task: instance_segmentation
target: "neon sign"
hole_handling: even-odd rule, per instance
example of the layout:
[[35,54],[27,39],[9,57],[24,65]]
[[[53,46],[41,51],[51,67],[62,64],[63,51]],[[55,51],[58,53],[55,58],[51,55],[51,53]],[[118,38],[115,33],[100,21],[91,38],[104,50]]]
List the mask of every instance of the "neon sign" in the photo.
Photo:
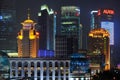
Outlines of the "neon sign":
[[99,9],[98,12],[98,16],[102,14],[101,13]]
[[114,14],[114,10],[109,9],[105,9],[103,10],[98,10],[98,16],[100,16],[102,14],[113,15]]
[[103,14],[109,14],[113,15],[114,14],[114,10],[110,10],[107,9],[103,10]]

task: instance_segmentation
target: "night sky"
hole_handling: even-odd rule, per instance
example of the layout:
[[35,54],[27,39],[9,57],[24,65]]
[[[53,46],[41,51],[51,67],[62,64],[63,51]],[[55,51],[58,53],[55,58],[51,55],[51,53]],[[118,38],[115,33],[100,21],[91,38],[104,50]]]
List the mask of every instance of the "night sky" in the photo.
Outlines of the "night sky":
[[81,23],[83,26],[84,27],[88,28],[90,25],[90,11],[93,10],[97,10],[101,8],[113,8],[115,11],[115,16],[114,20],[115,24],[114,29],[115,29],[114,31],[115,35],[114,33],[115,39],[115,50],[116,48],[114,55],[115,53],[116,56],[120,58],[120,56],[118,56],[120,52],[119,50],[120,48],[120,35],[119,37],[120,33],[120,0],[16,0],[16,7],[17,17],[17,21],[18,25],[22,22],[27,18],[27,9],[30,8],[31,19],[32,19],[37,22],[37,14],[40,10],[40,6],[44,4],[46,4],[55,11],[57,11],[58,15],[60,14],[60,6],[66,5],[70,5],[79,6],[80,8],[80,12],[81,10],[80,15],[81,13],[80,19]]

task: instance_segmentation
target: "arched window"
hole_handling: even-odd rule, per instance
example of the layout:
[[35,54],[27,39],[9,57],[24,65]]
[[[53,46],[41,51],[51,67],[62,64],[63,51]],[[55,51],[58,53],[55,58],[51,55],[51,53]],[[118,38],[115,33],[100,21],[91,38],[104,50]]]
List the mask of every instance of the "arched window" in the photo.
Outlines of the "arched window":
[[55,62],[55,67],[58,67],[58,62]]
[[34,62],[31,62],[31,67],[35,68],[34,67]]
[[52,62],[49,62],[49,67],[52,67]]
[[14,69],[16,68],[16,62],[12,62],[12,67],[11,65],[12,69]]
[[18,67],[22,67],[22,62],[18,62]]

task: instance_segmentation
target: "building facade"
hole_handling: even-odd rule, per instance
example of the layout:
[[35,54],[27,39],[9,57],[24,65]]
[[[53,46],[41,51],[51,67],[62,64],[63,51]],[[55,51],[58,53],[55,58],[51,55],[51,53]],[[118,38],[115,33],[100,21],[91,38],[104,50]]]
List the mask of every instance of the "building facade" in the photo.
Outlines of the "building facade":
[[41,50],[53,50],[54,52],[55,48],[55,41],[56,27],[56,13],[51,9],[49,9],[47,5],[43,5],[42,7],[41,5],[41,9],[39,13],[38,14],[38,25],[39,25],[38,29],[40,33],[40,37],[39,42],[40,44],[39,45]]
[[92,11],[91,12],[91,30],[97,28],[103,28],[109,32],[110,36],[110,43],[109,41],[110,45],[110,49],[111,61],[111,65],[113,68],[115,64],[113,63],[115,62],[114,59],[116,57],[112,57],[114,56],[114,26],[115,28],[114,23],[114,17],[115,11],[113,9],[107,8],[103,8],[98,10]]
[[0,51],[0,78],[1,80],[5,79],[5,80],[9,79],[9,75],[10,77],[9,73],[10,67],[9,68],[10,65],[7,53]]
[[39,80],[71,80],[70,77],[70,71],[69,66],[70,68],[70,61],[66,59],[64,60],[65,59],[60,59],[56,58],[58,59],[52,58],[53,59],[48,58],[50,59],[34,58],[11,58],[9,59],[10,61],[10,80],[17,79],[21,79],[21,80],[25,79],[26,80],[26,79]]
[[82,79],[85,80],[85,79],[88,80],[90,79],[89,66],[89,61],[87,57],[86,53],[73,53],[70,58],[70,68],[71,78],[73,78],[73,80],[75,79],[82,80]]
[[78,39],[77,43],[78,41],[78,47],[76,48],[81,49],[82,47],[82,36],[81,31],[82,33],[82,28],[80,26],[80,8],[75,6],[64,6],[62,7],[61,8],[61,35],[67,35],[65,36],[70,37],[77,38]]
[[16,36],[17,30],[15,23],[16,25],[16,11],[12,9],[7,10],[9,9],[0,9],[0,45],[1,43],[0,50],[1,50],[7,53],[13,53],[17,52],[17,43],[16,39],[17,40],[16,38],[17,34]]
[[39,34],[35,29],[35,25],[36,23],[30,19],[29,13],[28,15],[28,19],[26,20],[22,23],[23,27],[22,28],[18,34],[17,38],[18,40],[17,39],[18,45],[18,57],[35,57],[33,58],[37,57],[38,52],[39,48]]
[[97,28],[98,28],[98,17],[97,13],[98,15],[98,10],[93,10],[92,12],[91,10],[91,15],[90,24],[91,22],[90,26],[90,30]]
[[114,45],[114,17],[115,11],[112,9],[108,9],[104,8],[106,9],[101,9],[93,11],[91,11],[91,30],[97,28],[105,28],[110,34],[110,45]]
[[108,31],[104,30],[106,29],[100,28],[96,28],[98,29],[92,29],[94,30],[90,31],[89,35],[88,52],[89,50],[88,54],[90,57],[90,66],[92,70],[93,68],[93,71],[108,70],[110,69],[110,48],[109,39],[109,35]]
[[77,38],[69,37],[68,37],[65,35],[56,35],[56,44],[55,53],[55,57],[59,57],[64,58],[62,57],[66,58],[70,58],[70,57],[73,52],[77,52],[78,48],[78,41],[77,43],[78,39]]

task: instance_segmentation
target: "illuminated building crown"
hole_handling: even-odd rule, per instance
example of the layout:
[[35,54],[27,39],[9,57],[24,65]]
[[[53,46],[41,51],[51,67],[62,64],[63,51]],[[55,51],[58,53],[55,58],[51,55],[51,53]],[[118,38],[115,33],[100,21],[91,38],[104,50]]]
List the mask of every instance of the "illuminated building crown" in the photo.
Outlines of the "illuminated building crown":
[[30,29],[34,27],[36,23],[32,20],[30,18],[30,14],[28,12],[28,17],[25,21],[21,23],[23,25],[23,29]]

